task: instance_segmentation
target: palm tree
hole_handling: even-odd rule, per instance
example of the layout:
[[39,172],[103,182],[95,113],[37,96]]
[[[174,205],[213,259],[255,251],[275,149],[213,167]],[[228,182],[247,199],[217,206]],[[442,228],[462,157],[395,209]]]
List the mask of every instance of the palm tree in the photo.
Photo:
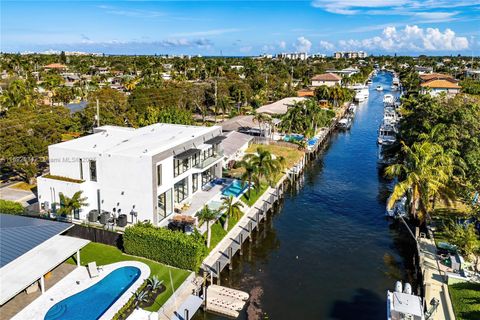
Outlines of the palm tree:
[[259,126],[260,134],[262,131],[262,124],[267,123],[268,119],[269,121],[271,117],[268,115],[264,113],[255,113],[253,120],[253,122],[258,122]]
[[440,196],[443,200],[450,201],[455,198],[455,194],[448,185],[453,175],[454,166],[452,157],[446,153],[440,145],[424,141],[425,142],[416,143],[410,148],[402,141],[402,150],[405,155],[405,159],[403,163],[392,165],[386,168],[385,172],[386,176],[391,178],[396,177],[402,180],[395,185],[390,201],[387,205],[390,209],[398,199],[409,193],[411,197],[411,212],[413,216],[422,222],[424,222],[434,207],[434,203],[437,196]]
[[282,162],[279,158],[275,158],[269,151],[259,147],[255,154],[247,154],[244,159],[253,165],[257,167],[259,178],[264,177],[271,182],[273,177],[276,173],[282,169]]
[[203,209],[197,214],[198,218],[201,222],[205,222],[207,225],[207,248],[211,247],[210,246],[211,238],[211,227],[210,223],[215,220],[217,219],[218,212],[210,209],[207,205],[204,205]]
[[239,164],[244,170],[243,174],[241,176],[242,183],[244,183],[248,180],[248,198],[250,199],[252,183],[255,183],[255,187],[257,188],[259,187],[258,168],[255,164],[252,163],[251,159],[246,159],[244,158]]
[[59,195],[61,207],[58,211],[59,214],[68,216],[71,215],[74,210],[77,210],[84,206],[85,206],[89,205],[86,202],[87,198],[82,196],[83,191],[78,191],[70,198],[61,193]]
[[231,194],[229,197],[223,197],[223,201],[222,205],[219,210],[221,211],[225,210],[225,217],[224,230],[227,231],[228,229],[229,218],[231,217],[235,217],[238,219],[239,216],[242,212],[241,207],[242,209],[243,205],[240,201],[234,202],[234,198]]

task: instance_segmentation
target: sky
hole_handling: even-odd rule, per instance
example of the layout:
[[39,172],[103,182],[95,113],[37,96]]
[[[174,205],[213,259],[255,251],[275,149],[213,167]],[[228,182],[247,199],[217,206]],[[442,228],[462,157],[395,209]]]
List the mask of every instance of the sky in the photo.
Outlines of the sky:
[[289,52],[323,53],[330,55],[335,51],[363,50],[371,54],[426,55],[480,55],[480,0],[322,0],[300,1],[184,1],[180,0],[166,1],[16,1],[1,0],[0,47],[2,52],[41,52],[51,50],[78,51],[111,54],[179,54],[227,56],[270,54]]

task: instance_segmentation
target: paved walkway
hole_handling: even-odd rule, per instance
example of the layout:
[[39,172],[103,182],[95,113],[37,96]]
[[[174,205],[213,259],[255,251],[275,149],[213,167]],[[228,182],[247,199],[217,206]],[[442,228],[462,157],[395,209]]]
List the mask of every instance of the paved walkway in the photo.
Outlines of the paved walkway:
[[28,206],[29,204],[28,202],[34,199],[36,199],[36,195],[31,191],[28,191],[20,189],[14,188],[13,185],[10,185],[0,188],[0,199],[5,200],[13,201],[21,203],[24,206]]
[[430,319],[433,320],[454,320],[455,317],[448,290],[445,273],[442,269],[436,255],[437,250],[432,233],[429,239],[422,237],[418,237],[420,262],[420,266],[422,271],[424,281],[425,303],[427,308],[426,312],[430,306],[430,302],[434,297],[440,302],[439,306]]

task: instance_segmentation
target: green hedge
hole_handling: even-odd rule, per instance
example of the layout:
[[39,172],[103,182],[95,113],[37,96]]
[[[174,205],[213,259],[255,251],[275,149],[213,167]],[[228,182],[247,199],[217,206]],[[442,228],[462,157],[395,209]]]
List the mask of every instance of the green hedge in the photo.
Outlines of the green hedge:
[[24,212],[24,208],[23,207],[20,203],[12,201],[6,200],[0,200],[0,213],[11,214],[21,214]]
[[205,247],[203,238],[192,235],[187,235],[178,231],[173,231],[168,229],[155,227],[150,224],[137,224],[133,226],[126,228],[123,238],[125,252],[132,255],[143,257],[182,269],[192,270],[197,271],[207,252]]

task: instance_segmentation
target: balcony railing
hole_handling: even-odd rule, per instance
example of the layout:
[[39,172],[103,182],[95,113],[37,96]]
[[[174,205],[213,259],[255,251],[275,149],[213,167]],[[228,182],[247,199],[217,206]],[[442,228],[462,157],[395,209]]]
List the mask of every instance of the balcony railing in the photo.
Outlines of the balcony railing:
[[223,150],[215,153],[210,157],[202,161],[194,167],[201,169],[203,169],[215,162],[222,158],[224,155],[224,154]]

